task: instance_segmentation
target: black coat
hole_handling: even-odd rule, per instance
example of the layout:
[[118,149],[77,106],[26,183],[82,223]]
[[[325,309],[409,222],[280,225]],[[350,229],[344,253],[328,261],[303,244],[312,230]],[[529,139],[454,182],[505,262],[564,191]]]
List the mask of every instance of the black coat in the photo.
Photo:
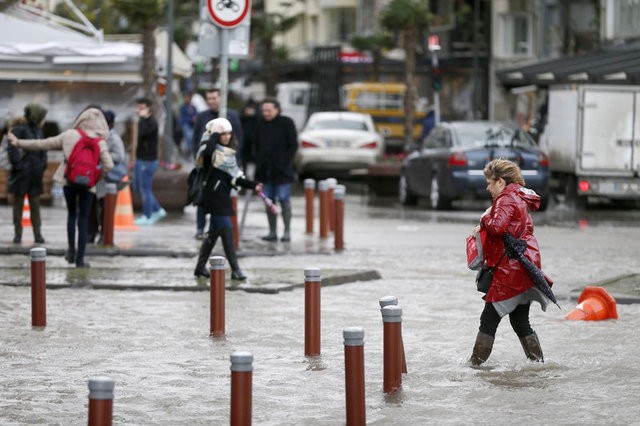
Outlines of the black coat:
[[[209,141],[204,151],[202,152],[203,166],[206,182],[203,193],[203,200],[201,205],[207,213],[215,215],[228,216],[235,216],[231,200],[230,193],[234,187],[231,175],[223,171],[212,166],[211,160],[217,144],[215,142]],[[235,184],[247,189],[253,190],[258,183],[244,178],[236,178]]]
[[[8,155],[13,167],[10,174],[8,184],[8,191],[17,196],[23,196],[24,194],[35,195],[41,195],[43,192],[43,176],[47,166],[47,155],[46,151],[29,151],[21,149],[9,144],[7,148],[8,150]],[[25,124],[15,126],[11,132],[19,139],[43,139],[43,134],[40,128]]]
[[254,135],[254,139],[256,151],[256,179],[261,182],[275,184],[284,184],[293,183],[295,176],[294,158],[298,147],[297,133],[294,122],[287,116],[277,115],[273,120],[269,121],[260,118],[257,124]]

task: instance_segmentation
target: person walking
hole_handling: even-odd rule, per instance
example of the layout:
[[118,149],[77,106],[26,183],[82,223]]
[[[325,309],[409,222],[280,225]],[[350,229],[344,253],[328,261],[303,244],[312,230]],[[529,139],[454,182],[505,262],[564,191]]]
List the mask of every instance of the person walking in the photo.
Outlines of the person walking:
[[[100,138],[98,143],[100,160],[103,174],[113,168],[113,162],[109,153],[105,139],[108,137],[109,131],[103,112],[94,106],[90,106],[80,113],[74,122],[71,128],[56,136],[44,139],[18,139],[13,133],[9,132],[8,137],[13,146],[27,150],[39,150],[62,149],[65,161],[60,164],[53,177],[54,181],[63,185],[63,190],[67,207],[67,232],[68,248],[64,258],[71,264],[75,263],[77,268],[87,268],[91,265],[85,261],[85,252],[87,240],[87,226],[92,202],[94,197],[95,187],[89,188],[72,185],[65,176],[67,162],[76,144],[84,138],[83,133],[92,138]],[[76,225],[78,230],[77,251],[76,250]]]
[[136,101],[136,112],[138,116],[138,133],[136,151],[136,159],[134,167],[133,189],[141,195],[143,214],[134,220],[135,225],[151,225],[168,215],[165,209],[161,207],[154,195],[152,189],[154,175],[159,163],[158,156],[158,124],[151,111],[152,101],[146,98],[141,98]]
[[196,164],[203,167],[203,172],[205,176],[202,205],[203,211],[211,215],[209,230],[201,245],[194,275],[198,277],[210,277],[206,264],[218,238],[221,238],[225,255],[232,269],[232,280],[246,280],[245,276],[239,267],[235,250],[232,224],[230,216],[234,216],[230,194],[232,188],[239,186],[258,191],[262,190],[262,184],[246,179],[237,165],[236,156],[237,145],[232,137],[232,125],[226,118],[217,118],[207,123],[205,136],[209,136],[208,140],[202,143],[196,158]]
[[537,335],[530,325],[529,316],[531,301],[538,301],[545,312],[549,301],[546,295],[536,287],[528,273],[518,259],[512,259],[505,255],[504,235],[508,233],[526,243],[525,257],[541,269],[541,258],[537,241],[533,234],[534,224],[529,211],[538,209],[540,205],[540,197],[533,191],[524,187],[525,183],[518,166],[512,162],[504,159],[495,159],[488,163],[484,170],[488,190],[493,198],[492,206],[486,210],[474,232],[484,229],[488,235],[483,247],[487,264],[494,269],[493,279],[484,300],[485,304],[480,319],[480,325],[471,357],[472,365],[477,366],[486,361],[491,353],[497,328],[502,318],[508,314],[513,331],[518,335],[526,356],[531,360],[544,362],[542,349]]
[[[201,112],[197,115],[194,127],[192,145],[195,157],[200,146],[201,142],[208,140],[209,136],[203,136],[205,132],[207,123],[219,117],[220,99],[220,91],[217,87],[206,91],[206,102],[209,109]],[[244,136],[238,114],[235,110],[228,109],[226,118],[231,124],[237,147],[236,152],[236,159],[238,164],[242,167],[242,161],[240,153],[244,142]],[[204,230],[206,223],[206,214],[201,207],[197,207],[196,216],[196,233],[195,238],[201,240],[205,237]]]
[[192,153],[198,148],[193,146],[192,147],[193,141],[194,126],[196,121],[197,113],[195,106],[191,104],[192,94],[185,92],[183,102],[179,109],[178,122],[178,126],[182,131],[182,137],[184,141],[183,152]]
[[[280,241],[290,242],[291,205],[290,201],[291,185],[295,178],[294,158],[298,147],[297,133],[293,120],[281,114],[279,102],[273,98],[268,98],[263,101],[261,106],[262,118],[258,121],[254,135],[254,140],[256,151],[256,180],[263,182],[265,195],[274,202],[279,201],[281,206],[284,230]],[[269,233],[262,240],[273,242],[278,240],[277,231],[277,214],[266,208],[269,227]]]
[[[47,151],[25,151],[10,144],[6,148],[12,167],[8,181],[8,192],[14,195],[13,212],[14,237],[12,242],[16,244],[21,243],[23,230],[22,225],[22,219],[25,195],[27,195],[29,204],[35,244],[45,244],[41,231],[40,197],[43,192],[43,178],[47,165]],[[43,139],[42,128],[48,111],[39,104],[31,103],[24,108],[24,117],[12,125],[11,132],[19,139]]]

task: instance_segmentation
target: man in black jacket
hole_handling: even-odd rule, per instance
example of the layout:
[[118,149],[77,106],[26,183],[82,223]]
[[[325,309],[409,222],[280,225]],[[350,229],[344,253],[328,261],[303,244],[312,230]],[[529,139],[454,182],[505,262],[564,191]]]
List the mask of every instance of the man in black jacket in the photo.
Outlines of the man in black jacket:
[[[275,202],[279,201],[281,206],[284,225],[284,231],[281,241],[286,242],[290,241],[291,204],[290,199],[291,185],[295,178],[294,158],[298,147],[297,133],[293,120],[280,114],[280,104],[276,99],[268,98],[263,101],[261,109],[262,117],[258,122],[255,130],[254,139],[256,154],[256,180],[263,182],[263,190],[266,196]],[[269,226],[269,234],[262,238],[267,241],[277,241],[277,215],[267,209],[267,214]]]
[[[201,112],[197,114],[194,126],[192,145],[194,159],[196,155],[207,123],[219,117],[220,97],[220,91],[217,87],[206,91],[206,101],[209,109]],[[238,147],[236,157],[238,163],[242,168],[241,155],[244,140],[242,127],[238,113],[236,111],[227,109],[227,118],[232,125],[233,133]],[[206,214],[202,208],[198,205],[197,210],[197,226],[196,239],[202,240],[204,237],[204,230],[206,222]]]

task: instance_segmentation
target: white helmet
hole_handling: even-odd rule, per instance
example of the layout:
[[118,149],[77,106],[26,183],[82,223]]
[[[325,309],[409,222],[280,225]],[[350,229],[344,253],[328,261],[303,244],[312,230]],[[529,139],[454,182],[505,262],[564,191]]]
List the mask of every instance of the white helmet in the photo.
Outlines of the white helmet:
[[206,124],[206,132],[209,136],[214,133],[232,132],[232,125],[227,119],[223,118],[217,118],[210,121]]

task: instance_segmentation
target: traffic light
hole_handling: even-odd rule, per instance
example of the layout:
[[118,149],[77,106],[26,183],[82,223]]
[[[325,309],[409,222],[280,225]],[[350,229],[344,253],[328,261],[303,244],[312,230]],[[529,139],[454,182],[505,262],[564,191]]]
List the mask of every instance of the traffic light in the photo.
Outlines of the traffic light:
[[434,65],[436,66],[432,66],[432,87],[434,91],[438,92],[440,91],[442,87],[441,76],[441,71],[439,65]]

